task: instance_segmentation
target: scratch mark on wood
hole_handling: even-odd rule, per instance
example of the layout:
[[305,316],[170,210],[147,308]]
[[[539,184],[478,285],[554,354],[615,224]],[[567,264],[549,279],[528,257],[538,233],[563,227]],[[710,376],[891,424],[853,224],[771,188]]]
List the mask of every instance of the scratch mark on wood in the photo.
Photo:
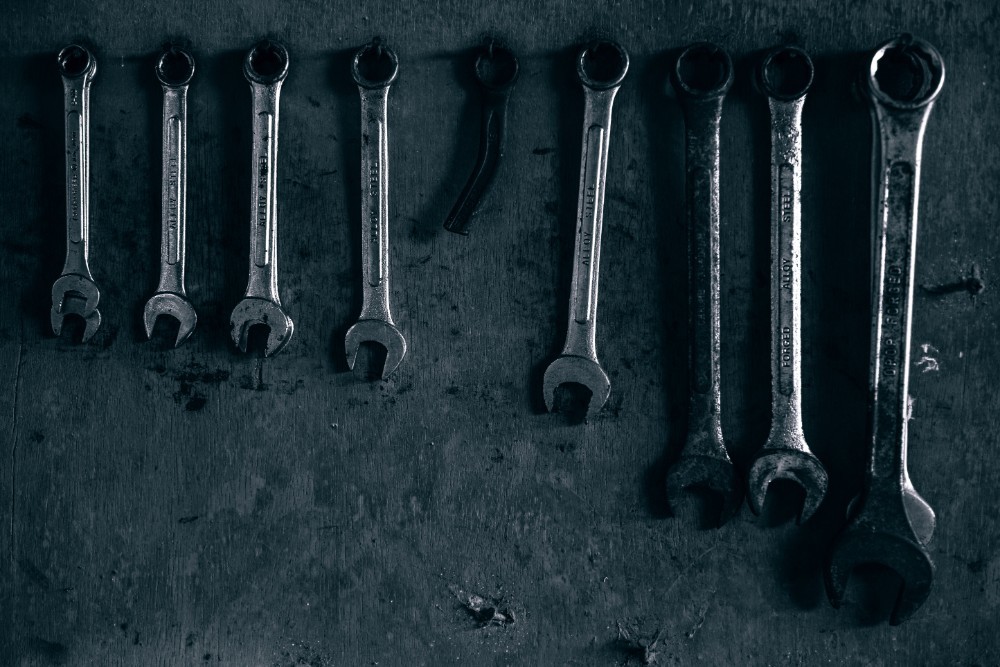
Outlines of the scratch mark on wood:
[[10,544],[10,559],[13,564],[15,557],[15,523],[17,476],[17,451],[19,439],[19,432],[17,428],[18,407],[21,377],[25,347],[22,341],[19,345],[15,368],[14,389],[11,416],[11,424],[9,436],[11,441],[11,487],[10,510],[9,538]]

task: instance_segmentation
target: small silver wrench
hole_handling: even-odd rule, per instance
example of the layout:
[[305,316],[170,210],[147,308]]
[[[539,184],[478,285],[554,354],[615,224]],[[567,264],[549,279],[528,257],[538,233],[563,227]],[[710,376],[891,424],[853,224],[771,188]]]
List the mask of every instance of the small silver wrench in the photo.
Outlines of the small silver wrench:
[[175,341],[175,348],[188,339],[197,324],[197,314],[185,292],[186,228],[187,134],[187,91],[195,69],[194,59],[188,52],[176,47],[170,47],[161,54],[154,69],[163,89],[162,165],[161,174],[161,251],[159,283],[156,292],[147,302],[144,309],[144,325],[147,338],[151,338],[157,318],[162,315],[174,317],[178,322],[178,330]]
[[268,357],[282,350],[293,334],[293,322],[282,307],[278,290],[277,213],[277,164],[280,88],[288,72],[289,60],[287,50],[279,43],[265,40],[258,43],[247,53],[243,66],[244,74],[250,84],[253,98],[253,129],[249,274],[245,296],[234,309],[231,316],[231,337],[241,351],[246,352],[249,330],[256,325],[263,325],[270,329],[263,354]]
[[86,342],[96,333],[101,323],[101,315],[98,309],[100,293],[91,273],[88,262],[89,242],[89,98],[91,83],[97,71],[97,62],[88,50],[78,45],[70,45],[61,50],[57,57],[63,82],[64,94],[66,175],[66,216],[67,226],[65,262],[60,276],[52,285],[51,327],[56,336],[61,335],[65,315],[76,315],[86,322],[81,341]]
[[834,608],[841,606],[853,567],[863,563],[879,563],[896,572],[903,581],[889,623],[899,624],[914,614],[930,595],[934,566],[926,547],[937,523],[933,510],[916,491],[909,477],[907,465],[908,422],[910,418],[909,382],[912,308],[922,143],[931,109],[943,86],[946,71],[940,54],[930,43],[905,34],[880,46],[871,58],[861,86],[871,106],[874,135],[873,146],[873,272],[870,437],[869,459],[862,494],[851,504],[849,521],[834,543],[827,561],[826,578],[827,593]]
[[388,120],[387,101],[389,89],[398,74],[398,58],[393,51],[376,40],[356,51],[352,65],[352,75],[358,86],[361,103],[362,146],[361,150],[362,218],[361,246],[363,287],[363,302],[359,319],[345,334],[345,349],[348,366],[353,370],[360,345],[364,342],[375,342],[383,346],[387,353],[381,376],[385,379],[396,370],[406,353],[406,340],[394,323],[390,309],[388,179]]
[[685,147],[686,189],[689,248],[689,400],[687,437],[681,455],[668,473],[666,483],[668,502],[675,513],[688,489],[710,490],[722,499],[719,526],[736,513],[742,501],[742,483],[728,455],[723,438],[721,418],[720,329],[720,217],[719,190],[720,168],[720,129],[723,100],[733,82],[733,67],[729,54],[714,44],[703,42],[688,46],[678,57],[672,79],[685,121]]
[[819,506],[826,493],[828,478],[823,465],[810,450],[805,439],[802,416],[801,284],[802,280],[801,235],[802,111],[814,71],[811,58],[799,48],[785,46],[770,51],[763,59],[758,70],[758,86],[768,97],[771,119],[771,334],[772,422],[769,436],[750,469],[747,493],[750,509],[760,515],[770,483],[778,479],[793,481],[805,491],[805,497],[798,518],[799,523],[808,520]]
[[610,380],[598,361],[596,349],[596,330],[601,244],[606,177],[613,105],[617,93],[628,71],[629,59],[627,52],[620,44],[610,41],[597,41],[582,48],[578,55],[576,74],[583,87],[585,104],[574,257],[566,338],[561,354],[548,365],[543,377],[543,393],[547,410],[552,411],[555,406],[555,391],[558,386],[569,383],[582,385],[591,391],[587,414],[592,419],[605,404],[611,392]]

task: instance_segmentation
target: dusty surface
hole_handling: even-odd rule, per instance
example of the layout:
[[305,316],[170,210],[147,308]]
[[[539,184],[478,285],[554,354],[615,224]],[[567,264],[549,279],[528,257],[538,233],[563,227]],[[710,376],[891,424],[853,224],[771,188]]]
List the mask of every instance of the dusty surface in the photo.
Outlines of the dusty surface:
[[[586,3],[314,2],[59,3],[12,0],[0,28],[4,96],[0,102],[0,280],[0,432],[6,436],[0,475],[3,665],[588,664],[997,664],[1000,605],[1000,504],[997,499],[997,307],[994,295],[1000,169],[999,12],[989,3]],[[760,521],[744,510],[721,530],[703,529],[698,516],[669,517],[663,497],[664,471],[684,436],[686,373],[682,123],[665,78],[676,49],[695,39],[713,39],[733,52],[738,74],[722,123],[723,425],[732,453],[743,470],[769,429],[767,107],[748,82],[758,50],[791,39],[816,56],[817,80],[805,107],[804,256],[805,429],[811,446],[831,471],[831,495],[812,522],[798,530],[788,500]],[[938,45],[949,71],[925,141],[917,283],[951,285],[979,271],[985,291],[918,290],[914,307],[912,478],[939,516],[931,551],[938,567],[932,597],[912,621],[892,629],[884,621],[893,591],[860,576],[840,612],[829,607],[821,582],[821,558],[860,482],[864,456],[868,340],[870,144],[868,115],[850,89],[863,53],[905,28]],[[599,418],[585,425],[541,411],[540,372],[561,346],[576,193],[582,99],[572,75],[572,47],[594,33],[616,37],[631,51],[632,68],[616,102],[606,200],[598,348],[613,388]],[[358,98],[346,65],[353,49],[379,34],[400,54],[400,78],[390,94],[392,264],[395,314],[411,348],[397,376],[382,383],[346,371],[340,344],[358,309]],[[288,44],[292,63],[282,98],[279,166],[281,293],[297,329],[289,346],[273,360],[239,355],[228,340],[228,318],[247,280],[250,96],[239,65],[246,48],[265,34]],[[87,346],[52,337],[48,327],[49,289],[61,266],[64,234],[61,87],[53,54],[74,39],[91,45],[100,64],[92,95],[92,268],[102,291],[103,328]],[[171,36],[189,40],[198,63],[190,95],[188,288],[201,320],[190,342],[175,352],[167,328],[145,343],[140,309],[156,284],[159,231],[160,90],[151,69],[160,45]],[[440,226],[471,169],[479,116],[467,70],[468,52],[488,32],[505,39],[522,58],[501,171],[468,239],[448,234]]]

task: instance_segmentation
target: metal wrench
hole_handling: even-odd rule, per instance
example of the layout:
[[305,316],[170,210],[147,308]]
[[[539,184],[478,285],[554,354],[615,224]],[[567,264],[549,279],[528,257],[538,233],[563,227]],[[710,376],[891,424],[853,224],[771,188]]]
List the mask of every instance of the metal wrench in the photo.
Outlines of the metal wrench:
[[873,297],[871,369],[870,451],[862,495],[852,503],[850,521],[835,541],[828,559],[826,573],[827,594],[835,608],[843,601],[851,571],[860,563],[879,563],[895,571],[903,581],[889,622],[895,626],[910,617],[929,596],[934,567],[926,546],[935,530],[935,513],[912,486],[907,467],[911,322],[922,141],[931,109],[942,88],[945,74],[943,59],[931,44],[905,34],[877,48],[863,77],[862,88],[871,105],[873,124],[873,171],[875,175],[873,222]]
[[89,267],[89,96],[91,83],[96,73],[97,63],[92,54],[82,46],[70,45],[60,51],[58,58],[64,91],[66,175],[66,255],[61,275],[52,285],[51,327],[57,337],[61,334],[65,316],[74,315],[83,318],[85,326],[81,341],[86,342],[96,333],[101,323],[101,313],[97,310],[100,294]]
[[185,293],[187,143],[187,91],[195,69],[193,57],[182,49],[171,47],[160,56],[154,69],[163,89],[162,165],[161,176],[161,252],[159,284],[155,293],[147,302],[144,309],[144,324],[147,338],[151,338],[157,318],[162,315],[173,317],[178,321],[175,348],[188,339],[197,324],[197,314]]
[[582,385],[591,391],[587,414],[590,419],[599,412],[610,395],[610,381],[596,357],[596,323],[598,296],[600,251],[609,142],[614,99],[628,70],[629,58],[624,48],[613,41],[599,41],[582,48],[577,58],[577,76],[583,87],[585,103],[575,245],[566,340],[561,353],[546,369],[543,380],[543,393],[547,409],[552,412],[555,402],[555,389],[562,384],[571,383]]
[[513,52],[490,41],[477,56],[474,69],[476,78],[482,92],[482,117],[480,143],[477,161],[470,178],[448,216],[444,224],[446,230],[467,236],[469,224],[484,194],[491,184],[502,156],[506,122],[507,105],[518,74],[518,62]]
[[666,485],[669,503],[676,513],[687,489],[706,489],[723,497],[719,526],[735,513],[742,500],[741,482],[726,451],[721,426],[720,361],[720,248],[719,188],[720,128],[723,99],[734,80],[730,56],[718,46],[704,42],[690,45],[679,56],[672,77],[685,120],[687,213],[689,229],[689,402],[687,439],[679,459],[668,473]]
[[819,506],[826,492],[828,479],[823,465],[810,450],[805,439],[802,420],[801,365],[801,209],[800,204],[802,157],[801,116],[807,92],[812,82],[814,68],[809,56],[796,47],[780,47],[765,55],[758,70],[758,86],[768,97],[771,119],[771,331],[772,423],[768,440],[757,455],[749,473],[748,499],[751,510],[757,515],[761,512],[770,483],[779,479],[793,481],[803,489],[805,496],[797,522],[806,521]]
[[264,351],[265,356],[274,355],[287,344],[293,334],[293,321],[282,309],[277,283],[277,167],[279,95],[282,83],[287,75],[289,62],[287,50],[280,43],[263,40],[250,49],[244,61],[244,74],[250,84],[253,98],[253,125],[251,215],[250,225],[251,235],[248,285],[244,297],[233,310],[231,317],[231,337],[241,351],[246,352],[249,330],[256,325],[267,326],[269,331]]
[[361,153],[362,217],[361,251],[362,255],[363,293],[362,309],[358,320],[345,334],[345,349],[348,366],[354,368],[359,348],[363,342],[374,342],[383,346],[387,353],[381,376],[385,379],[396,370],[406,353],[406,340],[394,323],[390,309],[388,197],[388,123],[387,101],[389,88],[398,75],[398,59],[395,53],[375,40],[357,51],[352,64],[352,75],[358,86],[361,102],[362,148]]

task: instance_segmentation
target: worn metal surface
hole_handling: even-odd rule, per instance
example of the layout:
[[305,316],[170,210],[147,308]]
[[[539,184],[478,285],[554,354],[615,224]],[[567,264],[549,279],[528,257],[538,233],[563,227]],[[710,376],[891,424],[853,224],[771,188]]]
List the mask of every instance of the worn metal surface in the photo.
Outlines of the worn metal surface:
[[[0,431],[5,438],[0,491],[2,662],[20,664],[189,665],[528,664],[620,664],[659,629],[658,664],[993,664],[1000,661],[995,625],[1000,603],[1000,472],[995,464],[999,412],[995,233],[1000,175],[999,15],[991,3],[460,3],[183,2],[174,4],[12,1],[0,26],[0,53],[5,93],[0,104],[0,279]],[[794,527],[795,503],[770,503],[760,521],[745,508],[718,531],[667,516],[662,480],[686,433],[687,339],[683,122],[667,78],[676,50],[695,39],[709,39],[729,49],[737,69],[721,127],[722,428],[740,472],[769,434],[769,118],[749,81],[760,50],[796,37],[816,60],[816,78],[803,111],[803,343],[803,422],[809,445],[831,473],[828,498],[809,522]],[[905,28],[937,45],[948,65],[948,83],[931,116],[924,144],[913,320],[909,474],[939,517],[929,551],[937,566],[932,594],[914,617],[896,628],[883,622],[897,592],[878,576],[854,576],[841,610],[830,607],[823,589],[822,559],[865,475],[870,316],[870,123],[865,103],[850,93],[866,53]],[[602,246],[600,350],[615,390],[598,418],[581,425],[545,412],[539,390],[543,365],[559,352],[574,230],[582,113],[573,56],[596,31],[627,47],[632,70],[616,101]],[[401,75],[392,92],[393,306],[409,335],[408,361],[387,381],[359,382],[343,360],[343,333],[360,308],[358,95],[349,60],[374,35],[382,35],[400,56]],[[246,47],[264,35],[286,42],[293,62],[282,95],[280,186],[282,299],[296,319],[296,337],[272,359],[238,354],[229,339],[228,314],[246,286],[251,101],[241,69]],[[74,344],[50,334],[49,289],[62,264],[65,220],[62,91],[54,53],[85,37],[101,66],[91,95],[91,266],[102,290],[103,325],[89,345]],[[170,329],[145,342],[140,308],[158,279],[162,89],[148,73],[166,39],[186,37],[199,66],[189,97],[188,295],[199,310],[199,329],[176,351]],[[486,34],[501,36],[519,56],[521,70],[511,103],[504,163],[468,239],[440,228],[472,166],[480,119],[475,86],[462,59]]]

